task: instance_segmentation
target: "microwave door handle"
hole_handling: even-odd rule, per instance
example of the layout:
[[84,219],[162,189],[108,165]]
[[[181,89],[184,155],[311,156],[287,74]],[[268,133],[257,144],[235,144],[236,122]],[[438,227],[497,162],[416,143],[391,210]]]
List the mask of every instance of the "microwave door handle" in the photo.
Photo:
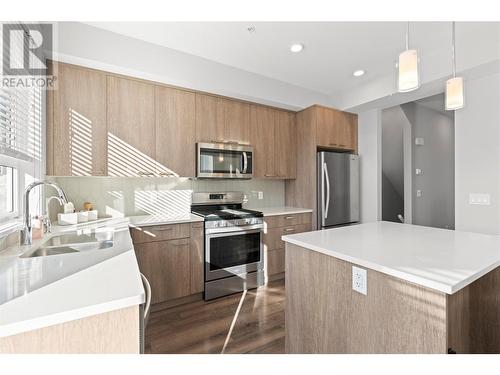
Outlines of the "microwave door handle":
[[243,155],[243,169],[242,173],[244,174],[248,173],[247,172],[248,161],[247,154],[244,150]]
[[325,176],[326,184],[327,189],[326,190],[327,194],[324,212],[324,219],[327,219],[328,217],[328,212],[330,201],[330,184],[328,171],[326,162],[325,164],[324,162],[323,167],[324,172]]

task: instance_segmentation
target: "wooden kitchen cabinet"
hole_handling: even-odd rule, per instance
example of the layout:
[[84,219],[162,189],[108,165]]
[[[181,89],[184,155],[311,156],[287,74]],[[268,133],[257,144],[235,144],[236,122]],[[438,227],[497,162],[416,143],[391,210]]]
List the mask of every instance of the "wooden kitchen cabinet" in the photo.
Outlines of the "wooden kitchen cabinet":
[[254,148],[254,177],[265,178],[275,178],[288,179],[296,177],[296,155],[295,140],[296,138],[294,117],[293,113],[278,110],[264,106],[252,105],[250,111],[250,115],[251,143]]
[[135,227],[130,230],[140,270],[150,282],[151,286],[153,304],[171,301],[183,297],[203,292],[204,288],[204,229],[203,222]]
[[131,79],[111,76],[107,76],[107,90],[108,164],[108,176],[155,176],[158,171],[156,160],[155,90],[153,85]]
[[161,86],[155,86],[156,129],[156,159],[158,163],[158,174],[162,176],[195,177],[195,93]]
[[190,239],[190,293],[192,294],[204,292],[204,223],[202,222],[191,224]]
[[190,248],[189,238],[166,241],[158,241],[139,244],[134,244],[134,246],[140,270],[147,278],[151,286],[152,296],[152,304],[166,301],[185,296],[190,294]]
[[275,131],[274,133],[275,112],[270,108],[256,105],[252,105],[250,109],[250,115],[251,143],[254,149],[253,162],[253,176],[257,178],[272,177],[277,177],[275,171],[275,160],[274,156],[275,152],[274,147]]
[[267,281],[277,279],[284,277],[285,267],[285,242],[280,238],[284,235],[306,232],[311,230],[311,213],[300,213],[298,214],[293,214],[269,216],[264,217],[265,229],[264,228],[263,238],[265,265],[265,276]]
[[332,148],[357,152],[357,115],[348,112],[344,112],[329,108],[320,106],[314,106],[313,109],[316,113],[316,140],[317,146],[328,148]]
[[250,118],[250,105],[239,101],[221,98],[215,96],[196,93],[196,142],[227,142],[245,144],[250,144],[250,130],[249,126]]
[[290,179],[294,179],[296,176],[296,137],[294,115],[293,113],[282,111],[276,111],[275,124],[275,135],[274,137],[276,146],[274,156],[276,173],[279,178]]
[[65,64],[57,65],[58,89],[47,91],[48,114],[47,119],[47,174],[61,176],[106,176],[107,170],[106,81],[105,75],[101,72]]

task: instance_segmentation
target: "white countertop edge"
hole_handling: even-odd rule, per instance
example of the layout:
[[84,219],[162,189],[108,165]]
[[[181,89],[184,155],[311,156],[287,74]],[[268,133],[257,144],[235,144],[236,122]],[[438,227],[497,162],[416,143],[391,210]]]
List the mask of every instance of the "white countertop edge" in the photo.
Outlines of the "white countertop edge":
[[97,315],[141,304],[144,302],[144,296],[138,295],[103,303],[97,305],[93,305],[66,311],[22,321],[0,326],[0,338],[14,335],[26,332],[44,328]]
[[293,207],[285,206],[281,206],[283,207],[271,207],[249,208],[253,210],[261,211],[265,217],[273,216],[277,216],[291,214],[312,213],[312,209]]
[[[10,316],[13,312],[21,310],[21,314],[16,314],[16,320],[12,322],[0,323],[0,337],[9,336],[104,313],[144,303],[145,295],[134,251],[128,250],[124,252],[33,291],[21,297],[13,299],[0,307],[0,314],[10,310]],[[98,302],[91,301],[108,297],[101,294],[102,290],[97,291],[96,295],[88,294],[88,290],[96,290],[100,283],[106,282],[111,275],[115,277],[116,281],[112,287],[111,294],[108,301]],[[112,275],[115,269],[124,269],[128,280],[118,279],[120,274]],[[32,305],[38,306],[42,300],[44,301],[40,312],[33,316],[33,310],[25,310],[33,307]],[[68,308],[61,311],[50,311],[58,304],[68,304]],[[121,288],[126,284],[135,290],[124,296]],[[69,290],[72,294],[70,299],[63,301],[59,299],[64,297]],[[83,305],[79,306],[82,302],[80,300],[83,292]],[[22,317],[24,310],[28,316]],[[119,295],[114,298],[112,294]],[[73,299],[78,298],[77,302]]]
[[495,263],[470,277],[460,282],[453,285],[442,283],[411,274],[398,270],[344,254],[335,251],[329,250],[294,239],[287,236],[282,236],[282,240],[306,249],[314,251],[330,256],[388,275],[422,286],[450,295],[457,292],[494,269],[500,266],[500,262]]

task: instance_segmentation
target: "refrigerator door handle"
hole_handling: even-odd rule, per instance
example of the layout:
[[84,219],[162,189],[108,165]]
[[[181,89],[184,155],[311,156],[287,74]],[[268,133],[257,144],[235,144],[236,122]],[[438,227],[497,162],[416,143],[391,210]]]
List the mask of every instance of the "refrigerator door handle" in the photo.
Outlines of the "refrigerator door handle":
[[328,171],[326,163],[323,163],[323,169],[325,177],[326,183],[326,188],[327,186],[326,193],[327,193],[326,202],[324,209],[324,213],[323,215],[324,219],[327,219],[328,217],[328,212],[330,201],[330,184]]

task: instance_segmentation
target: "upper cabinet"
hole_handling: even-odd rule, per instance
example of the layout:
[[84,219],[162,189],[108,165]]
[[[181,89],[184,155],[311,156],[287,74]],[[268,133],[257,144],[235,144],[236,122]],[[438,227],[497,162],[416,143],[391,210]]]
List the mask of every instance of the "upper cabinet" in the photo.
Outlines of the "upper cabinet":
[[107,76],[107,112],[108,134],[108,175],[113,176],[153,176],[157,174],[159,169],[156,160],[155,90],[153,85],[129,79]]
[[290,112],[280,111],[276,111],[275,124],[274,130],[275,136],[275,163],[276,173],[279,178],[294,179],[296,176],[296,155],[297,151],[296,142],[295,114]]
[[48,109],[47,134],[47,174],[63,176],[101,176],[107,174],[106,109],[106,76],[101,72],[62,64],[58,68],[58,89],[48,91],[47,96]]
[[254,177],[265,178],[294,179],[296,175],[295,136],[295,127],[294,114],[292,113],[258,105],[252,105],[250,109],[250,125],[251,143],[254,147],[255,154],[254,157]]
[[156,121],[156,159],[158,163],[159,175],[164,176],[175,176],[186,177],[195,176],[195,94],[192,92],[161,86],[155,86],[155,93]]
[[196,93],[196,142],[227,142],[245,144],[250,144],[250,131],[249,127],[250,115],[250,105],[239,101],[226,99],[210,95]]
[[349,151],[357,152],[357,115],[352,113],[344,112],[329,108],[320,106],[313,106],[311,110],[316,112],[316,142],[318,146],[322,147],[339,149]]

